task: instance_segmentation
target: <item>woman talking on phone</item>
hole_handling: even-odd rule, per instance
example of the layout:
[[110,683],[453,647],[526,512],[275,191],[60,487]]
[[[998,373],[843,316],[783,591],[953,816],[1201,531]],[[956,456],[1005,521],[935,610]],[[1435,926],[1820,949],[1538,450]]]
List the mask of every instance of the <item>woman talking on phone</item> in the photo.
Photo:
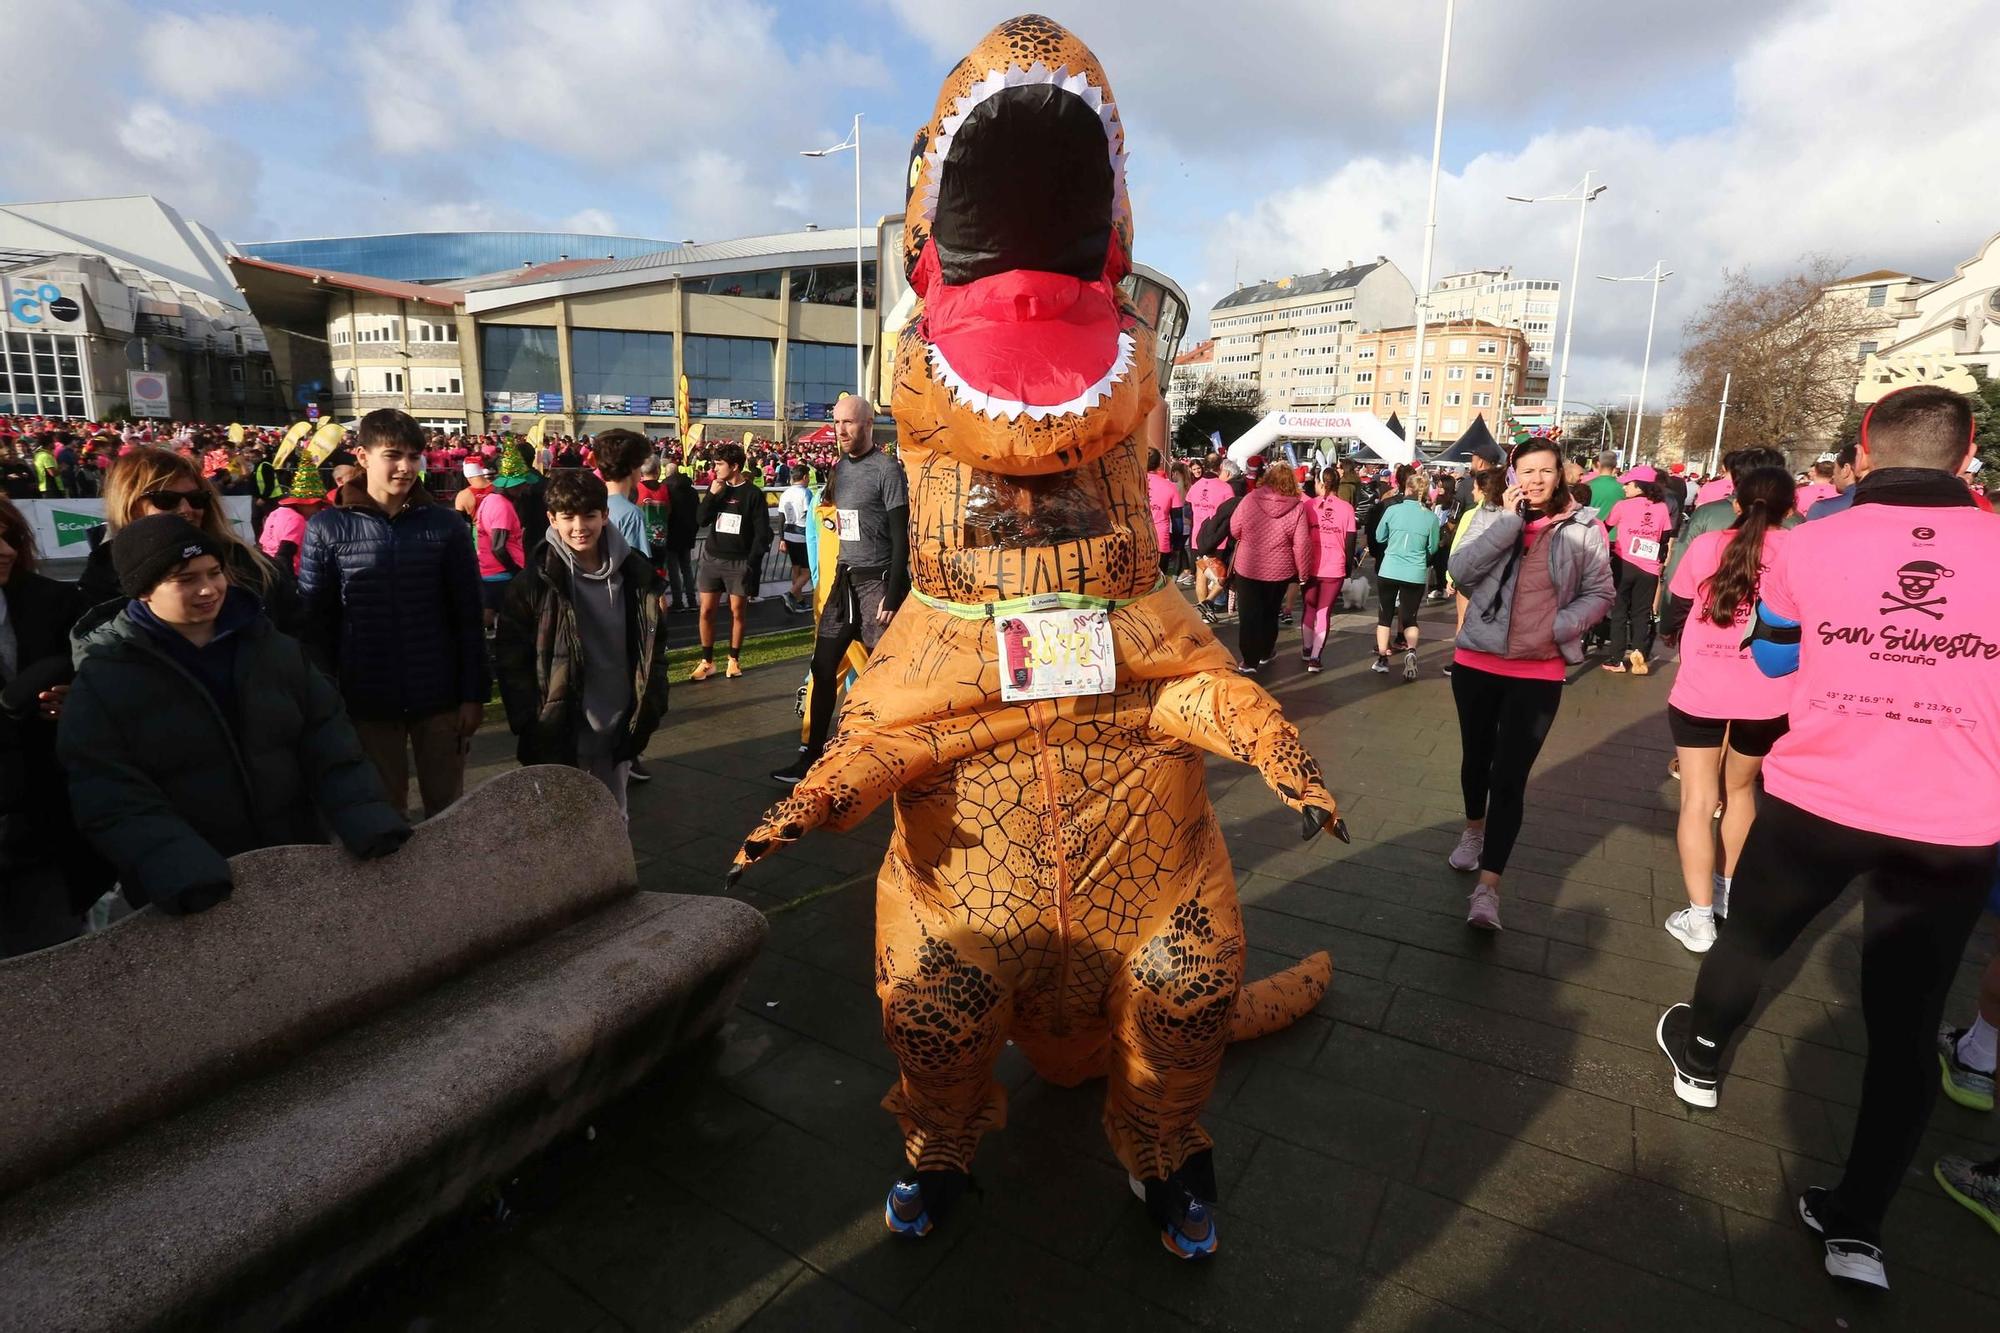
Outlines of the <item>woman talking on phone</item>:
[[1455,870],[1479,872],[1469,903],[1468,925],[1499,930],[1499,884],[1523,821],[1526,781],[1560,707],[1567,665],[1581,663],[1583,634],[1609,611],[1614,597],[1605,533],[1592,508],[1577,505],[1564,482],[1562,456],[1555,441],[1533,436],[1515,448],[1500,511],[1459,547],[1450,558],[1450,578],[1469,600],[1455,648],[1452,682],[1461,735],[1461,781],[1468,823],[1448,861]]

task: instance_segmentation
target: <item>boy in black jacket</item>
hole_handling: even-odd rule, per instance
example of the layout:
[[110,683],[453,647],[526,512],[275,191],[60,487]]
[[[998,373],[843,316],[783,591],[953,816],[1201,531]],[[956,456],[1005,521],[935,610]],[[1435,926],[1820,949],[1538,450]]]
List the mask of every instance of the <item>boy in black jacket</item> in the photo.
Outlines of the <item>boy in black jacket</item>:
[[745,452],[734,442],[721,445],[715,452],[715,476],[701,503],[698,525],[710,529],[696,578],[702,658],[689,679],[704,681],[714,675],[714,615],[722,595],[728,595],[732,622],[726,676],[732,678],[742,675],[739,660],[748,600],[759,590],[762,560],[773,539],[765,496],[744,469]]
[[511,582],[493,643],[499,683],[522,764],[560,763],[588,771],[606,784],[624,812],[630,764],[642,753],[667,706],[666,639],[660,628],[659,580],[647,559],[632,551],[608,518],[608,493],[603,481],[588,472],[564,472],[547,483],[546,499],[551,518],[545,541],[530,553],[522,573]]

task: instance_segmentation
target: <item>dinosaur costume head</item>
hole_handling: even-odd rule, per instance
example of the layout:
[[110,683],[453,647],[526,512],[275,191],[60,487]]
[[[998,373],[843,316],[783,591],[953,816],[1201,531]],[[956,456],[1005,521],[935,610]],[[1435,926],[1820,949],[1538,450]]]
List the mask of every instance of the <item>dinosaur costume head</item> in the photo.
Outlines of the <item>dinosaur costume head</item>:
[[1159,398],[1151,333],[1126,306],[1117,285],[1129,268],[1133,221],[1126,191],[1124,133],[1108,81],[1095,56],[1074,36],[1047,17],[1023,16],[997,26],[951,72],[912,153],[904,261],[921,304],[898,350],[892,406],[912,493],[912,582],[946,601],[987,601],[1058,590],[1122,598],[1151,590],[1157,553],[1135,435]]

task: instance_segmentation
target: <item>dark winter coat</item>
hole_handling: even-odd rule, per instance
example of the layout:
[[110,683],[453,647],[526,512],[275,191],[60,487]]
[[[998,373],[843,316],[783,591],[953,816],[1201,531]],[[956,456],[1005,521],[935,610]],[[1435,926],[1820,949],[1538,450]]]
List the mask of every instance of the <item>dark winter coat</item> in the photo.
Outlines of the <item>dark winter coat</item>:
[[404,819],[391,807],[332,685],[309,661],[298,642],[276,631],[249,593],[232,588],[222,621],[234,644],[231,668],[237,717],[228,718],[215,696],[120,605],[89,611],[71,635],[78,675],[58,728],[58,748],[78,826],[114,864],[128,901],[162,903],[166,910],[227,896],[230,856],[265,846],[324,843],[321,816],[348,849],[364,857],[394,851],[410,833]]
[[700,497],[686,473],[677,472],[663,480],[668,511],[666,545],[668,550],[676,552],[690,552],[696,544],[699,526]]
[[[258,596],[268,617],[280,631],[298,637],[304,629],[304,611],[291,570],[269,561],[260,562],[247,546],[231,542],[225,549],[225,563],[233,585],[244,588]],[[91,550],[77,584],[86,611],[110,601],[122,605],[126,599],[120,590],[110,548],[116,537],[106,536]]]
[[20,677],[45,675],[71,660],[70,632],[84,607],[74,586],[34,574],[16,572],[3,588],[9,620],[16,637],[21,688],[0,690],[0,893],[27,880],[28,871],[53,866],[66,887],[69,909],[80,913],[112,885],[111,870],[76,831],[66,784],[56,758],[57,723],[41,714],[38,696],[42,688],[68,679],[66,675],[53,676],[41,684]]
[[[510,728],[518,738],[519,762],[576,765],[582,728],[582,646],[573,599],[573,580],[568,563],[545,541],[529,553],[524,571],[511,582],[499,619],[494,645],[495,662]],[[614,758],[620,762],[638,757],[644,750],[668,705],[667,639],[660,624],[660,580],[645,558],[628,551],[619,568],[626,618],[627,661],[622,665],[633,683],[635,705],[628,714]]]
[[460,516],[419,487],[393,520],[370,499],[364,486],[353,481],[340,490],[336,507],[313,514],[307,529],[298,585],[306,608],[306,643],[335,676],[349,712],[356,718],[383,719],[425,716],[470,703],[484,704],[491,693],[483,633],[480,580],[470,532]]

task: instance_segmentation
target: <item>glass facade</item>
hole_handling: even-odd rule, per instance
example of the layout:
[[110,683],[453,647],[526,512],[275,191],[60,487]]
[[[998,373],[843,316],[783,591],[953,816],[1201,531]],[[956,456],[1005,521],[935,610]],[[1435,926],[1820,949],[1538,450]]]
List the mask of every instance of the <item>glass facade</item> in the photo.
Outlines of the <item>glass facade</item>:
[[673,334],[578,328],[571,333],[571,377],[578,410],[587,413],[648,415],[652,399],[672,399],[675,391],[673,371]]
[[557,330],[551,327],[536,327],[488,325],[480,329],[482,378],[486,390],[559,394],[561,390]]
[[695,416],[763,418],[774,417],[775,341],[766,339],[694,335],[685,338],[682,369],[689,381],[689,399],[706,400],[703,404],[690,403]]
[[[797,303],[854,306],[855,269],[852,263],[837,265],[825,265],[791,270],[791,300]],[[876,299],[876,263],[866,260],[862,267],[863,300],[866,306],[873,309]]]
[[645,238],[558,232],[428,232],[240,244],[241,253],[268,261],[413,282],[439,282],[490,274],[560,259],[626,259],[676,248],[677,242]]
[[831,420],[832,407],[843,392],[852,393],[856,389],[854,348],[850,346],[789,341],[787,347],[787,416],[795,420]]
[[0,358],[0,414],[32,415],[82,418],[87,416],[82,361],[76,337],[58,334],[9,332],[6,337],[6,355]]
[[724,274],[687,278],[683,280],[684,289],[689,293],[721,295],[775,300],[779,298],[783,274],[781,270],[761,270],[752,272]]

